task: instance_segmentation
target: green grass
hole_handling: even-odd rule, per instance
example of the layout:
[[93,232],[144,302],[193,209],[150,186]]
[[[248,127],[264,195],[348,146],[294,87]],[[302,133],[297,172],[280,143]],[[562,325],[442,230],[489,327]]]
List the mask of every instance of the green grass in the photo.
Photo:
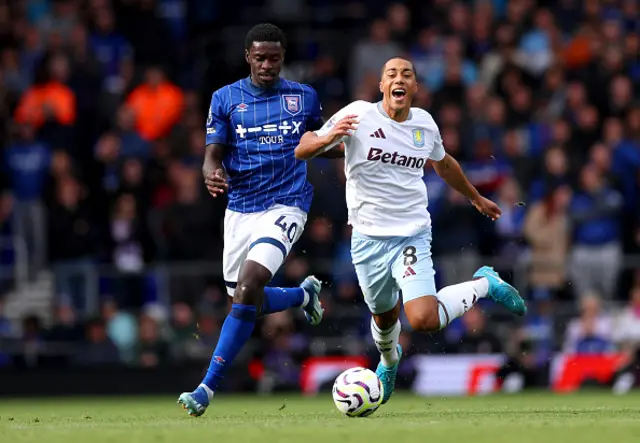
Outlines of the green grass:
[[0,442],[5,443],[116,443],[191,442],[320,443],[347,442],[370,443],[513,443],[594,442],[628,443],[640,441],[640,394],[618,397],[605,393],[585,393],[561,396],[544,393],[512,396],[495,396],[468,398],[424,398],[407,395],[397,395],[371,417],[362,419],[347,418],[339,414],[328,396],[307,399],[299,397],[218,396],[206,414],[199,418],[192,418],[176,405],[173,398],[136,398],[40,400],[0,400]]

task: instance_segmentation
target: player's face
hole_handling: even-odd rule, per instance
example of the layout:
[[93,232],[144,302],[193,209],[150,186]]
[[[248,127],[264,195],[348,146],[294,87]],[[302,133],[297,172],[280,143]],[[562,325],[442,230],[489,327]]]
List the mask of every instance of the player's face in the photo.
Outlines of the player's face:
[[268,87],[273,85],[278,79],[284,58],[284,50],[279,42],[254,42],[249,50],[245,52],[245,57],[251,68],[252,81],[261,87]]
[[380,90],[383,95],[383,101],[392,109],[398,110],[408,108],[411,106],[413,96],[417,91],[417,81],[412,65],[409,61],[401,59],[393,59],[387,62],[383,70],[382,77],[380,84]]

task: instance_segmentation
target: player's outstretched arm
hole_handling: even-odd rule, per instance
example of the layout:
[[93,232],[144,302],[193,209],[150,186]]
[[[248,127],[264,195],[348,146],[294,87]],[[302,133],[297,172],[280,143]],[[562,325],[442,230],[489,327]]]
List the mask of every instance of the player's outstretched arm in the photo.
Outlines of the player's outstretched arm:
[[307,131],[301,138],[299,144],[295,149],[295,157],[300,160],[304,160],[309,159],[331,150],[342,142],[344,138],[352,135],[357,128],[357,122],[356,115],[348,115],[334,123],[332,118],[320,131]]
[[331,159],[344,158],[345,156],[345,145],[344,143],[340,143],[329,150],[318,155],[318,157],[328,158]]
[[495,221],[500,217],[501,211],[497,204],[481,195],[478,191],[470,182],[464,173],[459,163],[450,154],[445,154],[444,158],[439,161],[433,161],[433,165],[436,172],[447,184],[468,198],[478,211]]
[[224,145],[213,143],[206,146],[203,166],[202,170],[205,183],[209,192],[214,198],[223,193],[227,190],[228,186],[226,179],[226,175],[223,164],[225,149]]

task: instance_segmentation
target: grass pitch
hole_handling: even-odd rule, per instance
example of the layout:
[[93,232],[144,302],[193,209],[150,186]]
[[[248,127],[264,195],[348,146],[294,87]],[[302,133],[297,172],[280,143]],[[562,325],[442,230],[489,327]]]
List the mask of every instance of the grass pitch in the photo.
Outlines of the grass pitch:
[[429,443],[532,443],[603,442],[628,443],[640,441],[640,393],[619,397],[606,393],[583,393],[575,395],[553,395],[546,393],[509,396],[502,395],[470,398],[423,398],[405,394],[397,394],[371,417],[362,419],[344,417],[335,408],[329,395],[316,398],[237,396],[218,395],[205,415],[199,418],[190,417],[176,404],[174,398],[115,398],[0,400],[0,443],[153,443],[157,442],[300,443]]

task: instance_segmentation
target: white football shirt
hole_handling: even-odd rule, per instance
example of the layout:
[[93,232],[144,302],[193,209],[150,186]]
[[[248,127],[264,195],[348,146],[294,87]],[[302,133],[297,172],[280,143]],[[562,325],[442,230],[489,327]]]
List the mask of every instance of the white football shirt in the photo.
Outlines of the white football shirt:
[[428,199],[426,186],[422,178],[427,160],[441,161],[446,155],[437,124],[429,113],[419,108],[411,108],[409,118],[403,122],[396,122],[389,117],[380,104],[357,100],[337,112],[316,134],[325,136],[339,120],[350,114],[358,115],[359,124],[352,136],[342,138],[345,145],[346,198],[349,222],[357,232],[367,235],[380,237],[393,236],[411,236],[431,226],[431,220],[428,210]]

